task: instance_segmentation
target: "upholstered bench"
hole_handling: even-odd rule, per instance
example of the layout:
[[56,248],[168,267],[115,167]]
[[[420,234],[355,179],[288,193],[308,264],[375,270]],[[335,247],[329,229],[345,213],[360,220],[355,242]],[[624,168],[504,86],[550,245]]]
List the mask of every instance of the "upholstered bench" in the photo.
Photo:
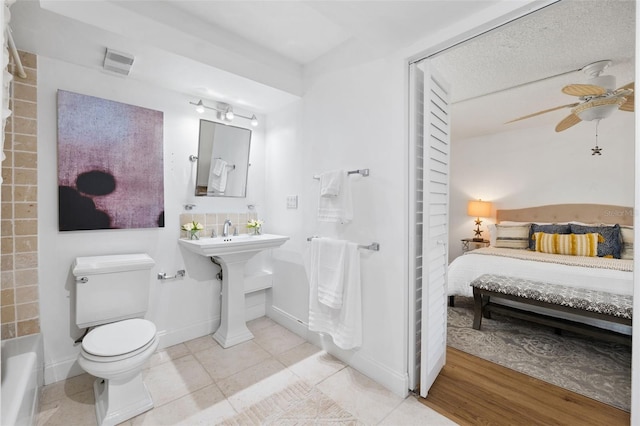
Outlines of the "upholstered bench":
[[492,312],[527,320],[553,327],[612,341],[630,344],[630,335],[614,331],[601,327],[567,319],[492,302],[491,297],[511,300],[524,304],[538,306],[550,310],[570,313],[582,317],[631,326],[632,320],[633,300],[632,296],[625,296],[599,291],[589,290],[495,274],[485,274],[472,281],[474,301],[474,314],[473,329],[480,330],[482,317],[489,318]]

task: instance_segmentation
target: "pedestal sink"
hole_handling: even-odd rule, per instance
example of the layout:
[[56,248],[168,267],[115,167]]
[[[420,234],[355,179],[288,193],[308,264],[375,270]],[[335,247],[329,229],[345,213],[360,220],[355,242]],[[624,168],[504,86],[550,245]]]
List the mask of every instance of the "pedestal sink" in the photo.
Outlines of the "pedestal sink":
[[280,246],[290,237],[271,234],[262,234],[260,235],[245,235],[211,238],[202,238],[198,240],[179,239],[179,244],[192,252],[200,255],[214,258],[222,267],[222,284],[221,325],[212,337],[223,347],[226,348],[254,338],[246,326],[244,308],[245,304],[244,291],[244,268],[248,260],[260,251]]

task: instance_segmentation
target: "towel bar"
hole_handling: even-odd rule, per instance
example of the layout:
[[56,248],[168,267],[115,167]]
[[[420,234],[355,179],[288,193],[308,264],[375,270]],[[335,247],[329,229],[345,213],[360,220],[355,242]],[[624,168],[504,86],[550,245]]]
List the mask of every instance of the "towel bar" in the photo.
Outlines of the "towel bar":
[[[198,156],[194,155],[190,155],[189,158],[189,159],[191,162],[195,162],[199,159]],[[226,167],[230,168],[233,170],[235,170],[236,167],[235,164],[227,164]]]
[[158,273],[157,275],[157,279],[160,280],[168,280],[172,279],[181,278],[185,276],[185,270],[178,270],[176,274],[172,276],[168,276],[167,273]]
[[[380,244],[376,242],[374,242],[368,245],[360,245],[359,243],[358,248],[360,248],[375,251],[379,251],[380,249]],[[317,236],[312,236],[307,238],[307,241],[310,241],[315,238],[320,238]]]
[[[366,169],[362,169],[352,170],[347,172],[348,175],[355,174],[359,174],[363,176],[364,177],[368,177],[369,175],[369,170],[368,168]],[[321,179],[320,178],[320,176],[318,175],[314,175],[313,178],[317,180]]]

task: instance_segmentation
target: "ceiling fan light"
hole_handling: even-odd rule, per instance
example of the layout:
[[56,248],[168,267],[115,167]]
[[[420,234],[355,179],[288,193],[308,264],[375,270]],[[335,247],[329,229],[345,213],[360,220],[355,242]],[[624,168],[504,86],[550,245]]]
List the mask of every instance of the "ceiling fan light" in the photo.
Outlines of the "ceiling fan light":
[[578,106],[572,111],[583,121],[590,121],[603,119],[608,117],[622,105],[627,99],[623,97],[618,97],[614,98],[607,98],[595,99]]

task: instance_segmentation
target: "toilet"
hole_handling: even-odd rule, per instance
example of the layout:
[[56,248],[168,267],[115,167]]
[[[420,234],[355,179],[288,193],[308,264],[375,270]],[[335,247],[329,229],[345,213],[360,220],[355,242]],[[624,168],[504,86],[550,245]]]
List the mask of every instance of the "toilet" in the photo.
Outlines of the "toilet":
[[96,417],[99,426],[115,425],[153,408],[152,398],[142,379],[142,368],[158,347],[158,339],[155,325],[150,321],[143,319],[148,307],[150,284],[150,270],[155,264],[154,260],[146,254],[117,255],[81,257],[75,259],[72,269],[76,284],[75,307],[76,324],[80,329],[91,328],[82,340],[78,362],[82,369],[97,378],[94,383]]

